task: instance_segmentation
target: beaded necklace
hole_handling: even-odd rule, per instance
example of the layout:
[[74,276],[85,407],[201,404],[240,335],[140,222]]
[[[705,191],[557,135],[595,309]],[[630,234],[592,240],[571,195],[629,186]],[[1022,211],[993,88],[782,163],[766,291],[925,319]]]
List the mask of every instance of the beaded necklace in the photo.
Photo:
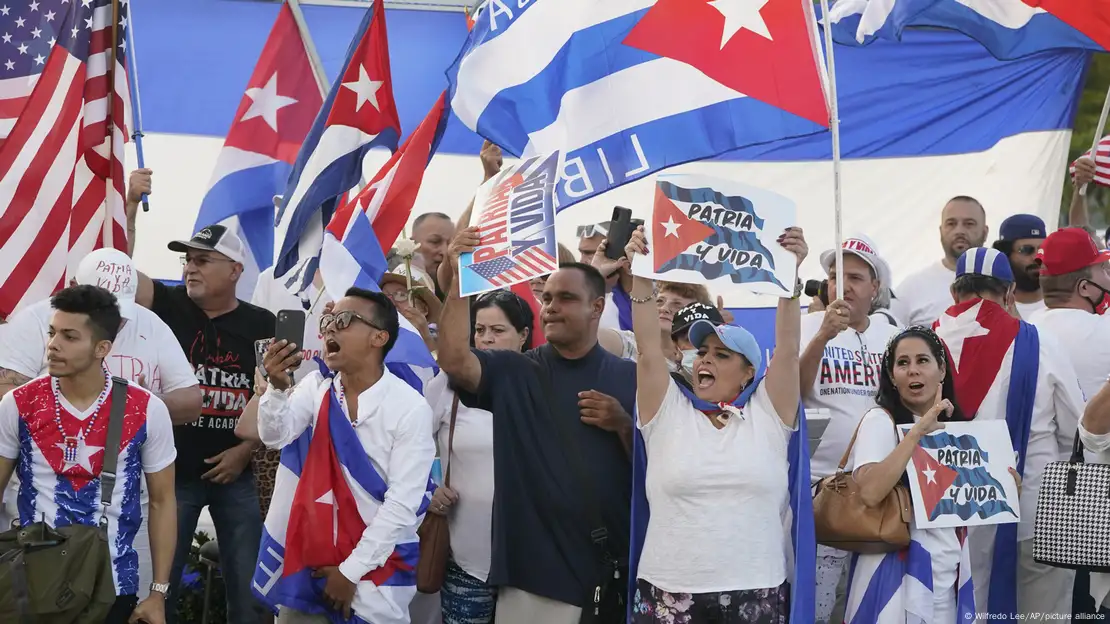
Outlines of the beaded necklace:
[[59,431],[63,436],[63,443],[58,445],[63,451],[63,458],[67,467],[79,464],[84,451],[85,439],[95,425],[102,407],[109,395],[111,388],[111,376],[105,367],[103,371],[105,379],[105,387],[97,399],[90,417],[86,426],[81,429],[80,425],[76,436],[68,436],[61,420],[61,394],[58,378],[52,376],[51,381],[54,403],[54,421]]

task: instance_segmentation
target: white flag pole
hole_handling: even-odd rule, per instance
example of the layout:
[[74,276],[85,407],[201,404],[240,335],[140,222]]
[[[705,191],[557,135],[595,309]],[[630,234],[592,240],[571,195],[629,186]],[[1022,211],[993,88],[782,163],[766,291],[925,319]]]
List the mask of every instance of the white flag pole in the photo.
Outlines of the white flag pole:
[[307,53],[312,69],[320,90],[322,98],[326,98],[328,93],[329,87],[326,76],[302,11],[299,0],[286,0],[291,10],[299,31]]
[[[1096,160],[1098,147],[1103,135],[1108,116],[1110,112],[1110,89],[1108,91],[1094,135],[1093,144],[1090,152],[1092,160]],[[1079,195],[1086,196],[1087,186],[1085,183],[1079,190]]]
[[829,4],[828,0],[821,0],[822,17],[825,45],[825,52],[828,76],[830,105],[830,127],[832,142],[834,197],[834,229],[836,264],[836,299],[843,299],[844,293],[843,264],[842,198],[841,185],[841,161],[837,90],[834,56],[834,43],[831,29]]

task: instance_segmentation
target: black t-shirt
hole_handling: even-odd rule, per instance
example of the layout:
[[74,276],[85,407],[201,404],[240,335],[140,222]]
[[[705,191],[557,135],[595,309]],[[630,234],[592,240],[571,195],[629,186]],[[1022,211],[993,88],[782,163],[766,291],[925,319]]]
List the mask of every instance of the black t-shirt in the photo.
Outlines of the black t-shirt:
[[188,297],[184,286],[169,287],[155,281],[152,309],[173,331],[194,370],[202,392],[202,414],[197,422],[174,427],[177,454],[176,477],[184,481],[196,479],[212,467],[202,461],[240,443],[234,432],[238,419],[254,392],[255,349],[254,341],[275,336],[275,316],[266,310],[242,301],[230,312],[211,319]]
[[[636,385],[635,364],[616,357],[598,346],[579,360],[563,359],[551,346],[545,345],[523,354],[509,351],[475,351],[482,364],[482,378],[477,398],[460,394],[464,403],[493,412],[495,483],[492,560],[488,583],[498,586],[507,586],[581,607],[597,582],[598,554],[590,539],[591,518],[578,476],[583,471],[592,478],[593,495],[609,534],[608,551],[623,561],[628,557],[631,489],[631,464],[618,435],[581,423],[577,394],[590,389],[616,397],[629,415],[633,413]],[[548,415],[548,405],[553,416],[567,424],[574,444],[574,458],[568,458],[561,435]],[[545,396],[536,368],[528,360],[541,362],[548,368],[553,396]],[[570,463],[572,459],[583,464],[579,470]]]

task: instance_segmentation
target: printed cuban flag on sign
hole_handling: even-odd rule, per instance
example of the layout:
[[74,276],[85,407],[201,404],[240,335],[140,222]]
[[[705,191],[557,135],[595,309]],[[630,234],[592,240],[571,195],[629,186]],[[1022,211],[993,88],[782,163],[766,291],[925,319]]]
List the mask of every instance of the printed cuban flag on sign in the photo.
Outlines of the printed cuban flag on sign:
[[299,154],[276,218],[275,239],[278,243],[274,261],[274,278],[298,296],[311,284],[318,266],[325,228],[331,219],[340,196],[360,184],[364,156],[373,147],[396,149],[400,133],[400,124],[392,90],[383,2],[375,2],[367,12],[348,51],[343,72],[333,84],[326,100]]
[[839,0],[830,10],[830,21],[834,23],[834,39],[841,44],[867,44],[878,38],[899,40],[906,27],[930,27],[951,29],[964,33],[980,42],[995,56],[1001,59],[1012,59],[1052,49],[1077,49],[1104,52],[1110,49],[1110,5],[1100,0]]
[[452,110],[465,125],[520,158],[559,152],[562,156],[556,205],[558,209],[673,165],[707,158],[744,146],[820,132],[828,127],[828,114],[811,0],[535,0],[527,3],[490,0],[476,20],[465,47],[448,73]]
[[795,222],[795,206],[789,199],[768,191],[735,182],[694,175],[663,174],[658,177],[652,216],[648,232],[649,253],[634,259],[632,269],[634,274],[661,280],[729,287],[738,285],[757,293],[792,296],[796,277],[796,261],[794,256],[778,244],[777,238]]

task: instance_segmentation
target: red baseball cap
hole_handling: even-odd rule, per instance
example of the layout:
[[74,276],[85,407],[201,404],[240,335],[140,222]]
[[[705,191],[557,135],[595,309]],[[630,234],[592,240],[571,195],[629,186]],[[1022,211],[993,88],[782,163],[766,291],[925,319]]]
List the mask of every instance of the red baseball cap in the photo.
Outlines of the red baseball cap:
[[1083,228],[1074,227],[1060,229],[1048,236],[1042,244],[1037,254],[1037,258],[1041,265],[1041,275],[1054,276],[1071,273],[1110,260],[1110,250],[1099,250],[1089,234]]

